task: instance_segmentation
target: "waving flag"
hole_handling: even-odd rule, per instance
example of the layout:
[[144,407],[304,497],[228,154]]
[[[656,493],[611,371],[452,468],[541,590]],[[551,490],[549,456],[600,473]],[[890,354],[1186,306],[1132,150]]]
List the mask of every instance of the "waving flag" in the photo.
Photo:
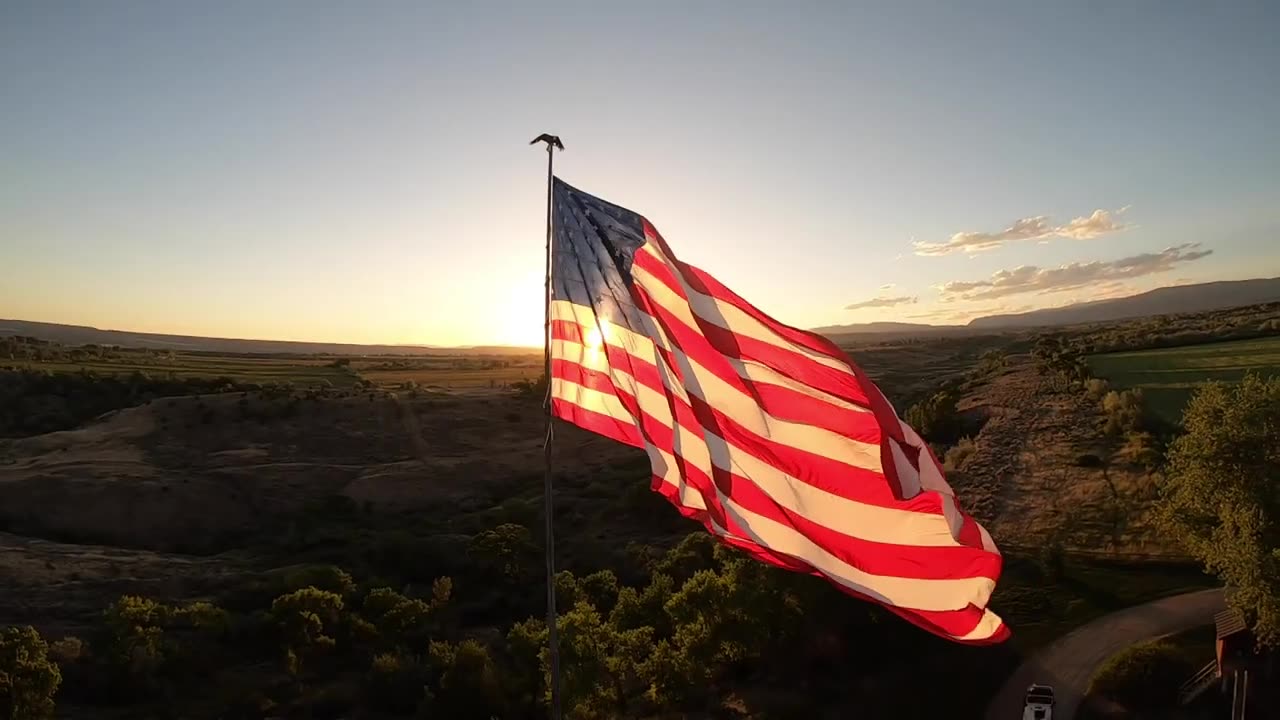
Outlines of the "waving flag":
[[652,488],[723,541],[767,562],[790,570],[821,575],[849,594],[877,602],[929,631],[960,642],[991,643],[1007,638],[1006,626],[986,606],[1001,571],[1001,557],[989,534],[960,508],[936,458],[865,374],[828,339],[777,323],[700,269],[682,263],[644,217],[554,180],[554,234],[551,308],[552,410],[555,417],[646,451],[652,464]]

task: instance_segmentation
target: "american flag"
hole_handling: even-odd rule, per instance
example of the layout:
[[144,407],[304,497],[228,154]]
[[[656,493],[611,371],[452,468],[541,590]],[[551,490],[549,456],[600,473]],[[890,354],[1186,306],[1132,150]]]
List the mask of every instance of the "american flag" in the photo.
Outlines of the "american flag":
[[961,509],[936,457],[859,367],[828,339],[781,324],[763,313],[703,271],[679,261],[651,223],[641,216],[556,180],[553,189],[554,230],[550,327],[552,412],[555,416],[588,430],[644,450],[652,465],[652,488],[722,541],[778,567],[822,576],[847,593],[878,603],[932,633],[963,643],[993,643],[1008,637],[1006,626],[986,606],[1002,569],[1001,555],[986,530]]

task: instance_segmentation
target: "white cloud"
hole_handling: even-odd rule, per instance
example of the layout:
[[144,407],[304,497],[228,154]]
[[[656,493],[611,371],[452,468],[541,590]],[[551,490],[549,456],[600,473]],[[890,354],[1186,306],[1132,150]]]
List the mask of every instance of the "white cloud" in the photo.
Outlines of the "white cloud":
[[949,282],[939,287],[943,301],[993,299],[1030,292],[1051,293],[1102,285],[1108,287],[1120,281],[1168,271],[1184,263],[1195,261],[1211,254],[1213,250],[1201,250],[1198,243],[1189,243],[1168,248],[1158,253],[1146,253],[1107,262],[1072,263],[1055,268],[1041,268],[1037,266],[1025,266],[996,272],[987,280]]
[[879,290],[886,290],[893,289],[897,285],[894,283],[887,283],[880,286]]
[[853,303],[845,307],[846,310],[857,310],[862,309],[890,307],[907,304],[914,304],[918,302],[918,297],[910,296],[904,296],[902,297],[885,297],[875,298],[859,302]]
[[1052,225],[1048,216],[1034,216],[1016,220],[1008,227],[995,233],[970,231],[954,233],[947,241],[939,243],[913,242],[916,256],[943,256],[958,252],[975,253],[996,249],[1010,242],[1036,240],[1045,243],[1056,237],[1061,237],[1080,240],[1093,238],[1127,229],[1129,225],[1119,222],[1118,217],[1126,211],[1129,205],[1113,212],[1103,209],[1097,209],[1090,215],[1075,218],[1061,226]]
[[[1089,217],[1078,217],[1057,229],[1054,234],[1073,239],[1092,239],[1102,235],[1123,230],[1129,226],[1118,222],[1111,212],[1103,209],[1097,209]],[[1115,216],[1124,212],[1123,208],[1115,212]]]

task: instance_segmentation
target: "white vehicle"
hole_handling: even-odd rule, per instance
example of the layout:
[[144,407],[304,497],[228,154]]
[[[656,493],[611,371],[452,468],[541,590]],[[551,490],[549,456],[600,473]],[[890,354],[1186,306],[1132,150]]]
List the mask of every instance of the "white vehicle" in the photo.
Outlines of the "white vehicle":
[[1024,708],[1022,720],[1052,720],[1055,701],[1054,691],[1052,687],[1047,685],[1033,684],[1028,688],[1025,698]]

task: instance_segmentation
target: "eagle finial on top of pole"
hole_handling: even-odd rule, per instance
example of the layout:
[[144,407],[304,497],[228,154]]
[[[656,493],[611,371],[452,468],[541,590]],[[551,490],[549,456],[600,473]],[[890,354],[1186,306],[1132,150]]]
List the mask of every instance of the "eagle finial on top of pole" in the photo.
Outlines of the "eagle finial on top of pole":
[[559,136],[543,133],[529,143],[532,145],[541,142],[546,142],[549,150],[553,147],[562,151],[565,150]]

